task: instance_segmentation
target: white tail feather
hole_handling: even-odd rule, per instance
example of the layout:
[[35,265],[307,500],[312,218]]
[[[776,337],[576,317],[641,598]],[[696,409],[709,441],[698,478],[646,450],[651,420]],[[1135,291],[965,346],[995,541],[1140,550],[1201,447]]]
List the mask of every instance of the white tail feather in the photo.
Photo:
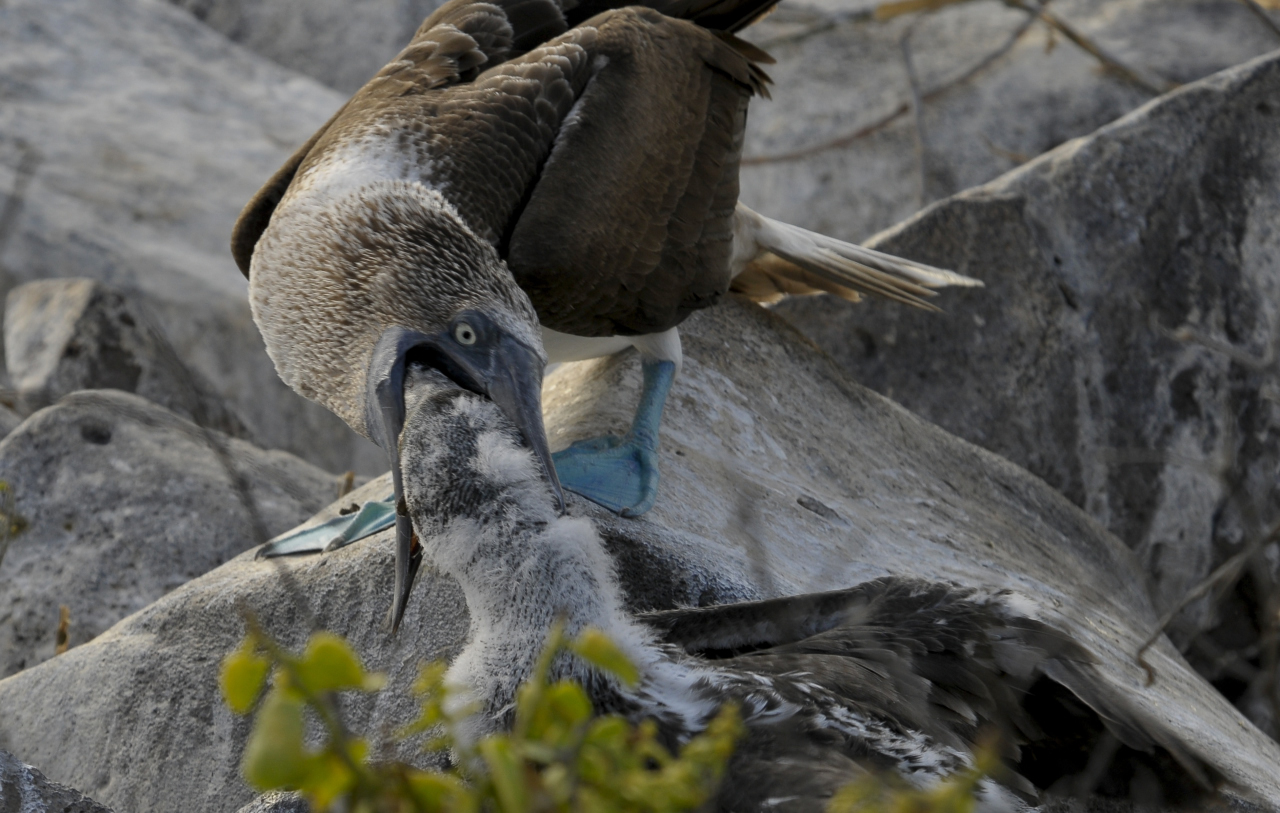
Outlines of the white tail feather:
[[[981,280],[845,242],[765,217],[740,204],[735,212],[734,247],[735,288],[761,300],[777,299],[786,294],[829,292],[857,301],[856,295],[849,296],[831,287],[851,289],[850,293],[865,292],[926,309],[938,310],[924,299],[935,295],[932,289],[945,286],[983,286]],[[829,284],[815,284],[814,276],[820,277]]]

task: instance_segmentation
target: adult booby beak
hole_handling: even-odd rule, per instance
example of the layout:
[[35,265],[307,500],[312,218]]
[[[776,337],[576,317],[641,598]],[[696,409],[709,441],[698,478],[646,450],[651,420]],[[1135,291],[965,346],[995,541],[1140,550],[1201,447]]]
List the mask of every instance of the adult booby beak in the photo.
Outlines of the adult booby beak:
[[520,431],[527,446],[538,456],[561,512],[565,509],[564,497],[550,453],[541,412],[541,387],[544,362],[542,355],[498,327],[488,316],[473,310],[456,316],[445,331],[432,335],[398,326],[385,329],[374,348],[367,378],[366,405],[366,425],[373,441],[386,451],[391,463],[396,511],[396,538],[395,594],[392,612],[392,632],[398,631],[421,557],[404,497],[398,445],[405,418],[405,381],[407,364],[411,360],[435,368],[463,388],[491,399]]

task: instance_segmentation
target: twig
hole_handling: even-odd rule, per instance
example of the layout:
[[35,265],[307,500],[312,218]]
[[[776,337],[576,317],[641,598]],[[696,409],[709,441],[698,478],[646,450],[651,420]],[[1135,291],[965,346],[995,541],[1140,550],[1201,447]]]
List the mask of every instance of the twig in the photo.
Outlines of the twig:
[[799,31],[787,34],[781,34],[775,37],[763,39],[753,44],[767,50],[778,46],[794,44],[848,23],[867,22],[874,18],[875,12],[873,8],[867,8],[846,12],[842,12],[822,15],[818,21]]
[[[1247,490],[1245,473],[1230,474],[1236,469],[1235,439],[1238,429],[1234,420],[1230,420],[1224,429],[1223,458],[1213,469],[1206,463],[1170,453],[1136,450],[1111,450],[1116,459],[1125,462],[1157,462],[1181,464],[1207,470],[1227,487],[1224,504],[1235,501],[1239,508],[1247,536],[1252,539],[1240,552],[1227,559],[1186,594],[1160,618],[1154,630],[1135,653],[1136,662],[1145,670],[1148,686],[1154,679],[1154,671],[1144,654],[1165,631],[1179,613],[1223,582],[1236,583],[1245,565],[1254,562],[1260,591],[1266,594],[1260,627],[1260,647],[1265,667],[1260,678],[1273,682],[1280,665],[1280,632],[1277,628],[1280,599],[1273,589],[1264,589],[1271,581],[1267,568],[1257,575],[1256,555],[1280,539],[1280,522],[1273,524],[1265,533],[1261,533],[1262,521]],[[1153,318],[1150,326],[1159,333],[1178,342],[1198,344],[1254,371],[1270,371],[1274,369],[1280,335],[1274,332],[1262,357],[1257,357],[1234,346],[1201,333],[1188,325],[1170,331]],[[1268,684],[1266,695],[1276,717],[1280,721],[1280,691]]]
[[1118,464],[1162,464],[1197,469],[1219,479],[1223,478],[1223,471],[1202,459],[1176,453],[1137,447],[1101,447],[1100,451],[1103,461]]
[[1277,37],[1280,37],[1280,26],[1256,0],[1242,0],[1242,2],[1252,10]]
[[[965,83],[1009,52],[1036,20],[1040,20],[1064,36],[1096,59],[1107,69],[1154,95],[1159,95],[1179,86],[1164,79],[1152,80],[1126,65],[1064,20],[1048,11],[1046,2],[1037,7],[1023,0],[1004,0],[1007,5],[1027,13],[1028,17],[999,48],[989,54],[964,73],[936,88],[921,94],[921,101],[928,102],[957,86]],[[798,160],[829,150],[841,148],[883,129],[910,111],[912,106],[905,101],[887,115],[864,127],[811,146],[786,152],[746,157],[740,162],[743,167]]]
[[1073,795],[1084,798],[1091,795],[1103,778],[1119,750],[1122,744],[1118,738],[1108,730],[1104,729],[1103,733],[1095,745],[1090,754],[1083,771],[1075,777]]
[[1270,545],[1280,540],[1280,523],[1275,523],[1265,536],[1257,537],[1242,550],[1225,561],[1186,594],[1159,619],[1154,630],[1138,649],[1135,656],[1138,663],[1145,670],[1149,686],[1154,680],[1154,670],[1145,658],[1145,653],[1166,630],[1169,625],[1178,614],[1193,602],[1210,592],[1220,581],[1227,580],[1234,582],[1243,566],[1256,554]]
[[992,153],[1011,162],[1016,165],[1022,165],[1030,160],[1030,156],[1000,146],[985,134],[981,134],[980,136],[987,147]]
[[1259,670],[1248,662],[1248,658],[1256,656],[1259,650],[1257,646],[1247,647],[1239,651],[1225,651],[1219,647],[1211,640],[1203,636],[1197,636],[1192,642],[1192,646],[1199,650],[1202,656],[1210,659],[1213,668],[1226,673],[1244,682],[1251,682],[1257,678]]
[[[829,150],[843,148],[856,141],[882,130],[911,110],[908,102],[902,102],[890,113],[867,125],[829,140],[807,147],[781,153],[745,157],[740,162],[742,166],[750,166],[798,160]],[[988,54],[960,75],[921,95],[921,102],[933,101],[954,88],[967,82],[988,68],[1010,51],[1037,20],[1035,16],[1030,16],[1015,29],[1001,46]]]
[[70,607],[64,604],[59,606],[59,623],[56,631],[55,642],[55,654],[59,655],[63,654],[69,649],[70,631]]
[[330,749],[358,781],[364,778],[363,767],[351,757],[351,736],[332,702],[331,692],[316,693],[311,690],[298,672],[297,661],[277,642],[267,634],[254,613],[241,605],[240,610],[249,633],[258,645],[267,651],[277,668],[285,672],[290,686],[316,714],[336,747]]
[[1025,11],[1038,17],[1100,62],[1104,67],[1154,95],[1159,95],[1179,86],[1164,79],[1152,80],[1140,74],[1136,69],[1130,68],[1072,26],[1046,9],[1043,5],[1038,8],[1028,5],[1025,0],[1003,0],[1007,5]]
[[0,254],[5,246],[12,233],[25,200],[27,190],[43,158],[38,150],[23,140],[19,140],[17,146],[23,153],[16,168],[13,184],[3,206],[0,210]]
[[906,28],[900,39],[899,44],[911,94],[911,112],[914,125],[916,158],[920,177],[919,208],[923,207],[928,201],[929,194],[928,171],[928,145],[923,123],[923,106],[918,78],[911,55],[910,38],[914,30],[914,23]]
[[[1237,502],[1248,534],[1253,539],[1241,551],[1226,560],[1186,594],[1160,618],[1154,630],[1135,653],[1136,662],[1145,670],[1148,686],[1154,679],[1154,670],[1145,658],[1145,653],[1165,631],[1180,612],[1223,582],[1235,583],[1246,564],[1254,560],[1257,554],[1280,539],[1280,522],[1275,523],[1264,533],[1258,533],[1261,523],[1254,505],[1246,491]],[[1188,326],[1171,332],[1156,323],[1155,328],[1179,341],[1197,343],[1256,370],[1270,367],[1273,363],[1276,340],[1274,335],[1264,356],[1260,359],[1227,344],[1203,335]],[[1266,598],[1261,627],[1260,645],[1266,662],[1264,673],[1272,680],[1280,666],[1280,638],[1277,634],[1277,597],[1272,589]],[[1214,473],[1227,487],[1226,503],[1235,500],[1240,492],[1245,491],[1245,477],[1241,473],[1232,478],[1227,474],[1236,468],[1233,439],[1223,444],[1227,456]],[[1280,719],[1280,693],[1273,687],[1268,687],[1267,698]],[[1207,466],[1202,462],[1165,454],[1160,459],[1181,462],[1185,465]],[[1236,433],[1234,420],[1223,432],[1233,438]]]
[[1153,322],[1156,328],[1167,337],[1180,342],[1197,344],[1226,356],[1249,369],[1259,371],[1272,367],[1277,357],[1276,336],[1269,343],[1262,356],[1256,356],[1233,345],[1202,333],[1187,324],[1172,331],[1165,328],[1157,322]]
[[27,520],[17,513],[14,495],[11,487],[6,481],[0,480],[0,565],[2,563],[13,537],[22,532],[27,527]]

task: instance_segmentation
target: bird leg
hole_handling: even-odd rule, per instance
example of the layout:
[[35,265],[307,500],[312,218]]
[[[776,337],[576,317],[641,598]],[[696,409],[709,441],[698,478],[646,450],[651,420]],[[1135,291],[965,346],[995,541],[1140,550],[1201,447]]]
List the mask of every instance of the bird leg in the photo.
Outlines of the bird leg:
[[643,357],[643,389],[632,426],[624,437],[606,436],[577,442],[552,456],[562,486],[624,516],[637,516],[651,509],[657,496],[659,476],[658,469],[658,432],[664,406],[676,373],[676,362]]

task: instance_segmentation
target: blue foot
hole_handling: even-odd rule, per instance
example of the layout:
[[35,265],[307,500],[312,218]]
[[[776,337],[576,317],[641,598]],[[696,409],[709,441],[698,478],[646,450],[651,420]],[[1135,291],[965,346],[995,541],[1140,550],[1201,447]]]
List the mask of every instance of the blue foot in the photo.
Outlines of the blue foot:
[[658,473],[656,452],[641,445],[629,436],[622,438],[607,436],[578,442],[552,456],[560,480],[563,487],[624,516],[638,516],[651,508],[657,496]]
[[607,436],[578,442],[552,456],[562,486],[624,516],[637,516],[648,511],[656,501],[659,480],[657,455],[659,426],[663,408],[675,374],[674,362],[645,360],[643,364],[644,384],[640,401],[631,430],[625,437]]
[[292,533],[272,541],[259,550],[256,558],[273,557],[296,554],[333,551],[390,527],[395,523],[394,499],[390,497],[385,500],[365,502],[356,513],[337,517],[317,526]]

